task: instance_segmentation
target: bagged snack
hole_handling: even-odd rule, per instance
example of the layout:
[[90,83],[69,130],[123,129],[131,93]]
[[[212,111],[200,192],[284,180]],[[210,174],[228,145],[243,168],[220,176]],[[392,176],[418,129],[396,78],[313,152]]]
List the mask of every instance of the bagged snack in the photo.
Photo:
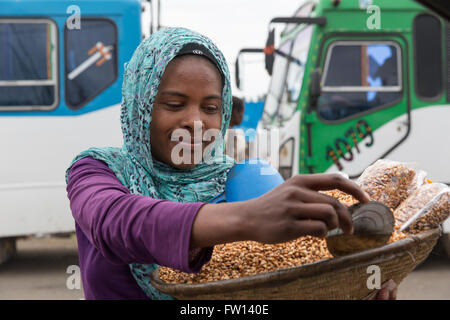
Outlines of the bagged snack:
[[431,181],[427,179],[427,172],[423,170],[416,170],[416,172],[412,182],[408,190],[408,196],[410,196],[420,187],[425,184],[432,183]]
[[450,189],[447,185],[446,188],[444,188],[436,195],[420,210],[413,216],[402,226],[401,230],[412,234],[420,232],[427,230],[436,228],[446,220],[450,215]]
[[[357,179],[357,183],[364,191],[368,193],[372,200],[381,202],[385,204],[393,210],[397,208],[399,204],[407,198],[412,189],[414,189],[414,184],[416,175],[416,171],[408,165],[403,163],[384,159],[380,159],[372,165],[365,169],[361,176]],[[420,179],[417,179],[415,186],[420,183]]]
[[402,202],[394,212],[395,222],[395,226],[402,227],[410,218],[414,216],[422,209],[436,196],[444,190],[448,189],[447,185],[439,183],[433,183],[429,184],[424,184],[416,189],[406,200]]

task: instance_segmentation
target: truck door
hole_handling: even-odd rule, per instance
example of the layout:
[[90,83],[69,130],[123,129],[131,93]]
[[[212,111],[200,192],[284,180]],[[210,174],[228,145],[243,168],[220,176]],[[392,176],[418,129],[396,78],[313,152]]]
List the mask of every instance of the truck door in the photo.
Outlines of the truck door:
[[402,143],[408,135],[410,128],[410,110],[407,61],[408,56],[406,42],[401,36],[377,37],[356,37],[332,37],[324,41],[321,52],[322,56],[319,60],[319,67],[322,73],[321,84],[321,94],[315,106],[311,108],[305,120],[308,131],[308,155],[306,162],[310,172],[329,172],[342,171],[353,177],[359,176],[365,168],[378,159],[385,157]]

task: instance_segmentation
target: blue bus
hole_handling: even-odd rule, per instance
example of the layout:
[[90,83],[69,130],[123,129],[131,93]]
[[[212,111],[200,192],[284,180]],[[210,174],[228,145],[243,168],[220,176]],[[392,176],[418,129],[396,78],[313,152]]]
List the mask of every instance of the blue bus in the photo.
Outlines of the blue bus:
[[[0,254],[2,247],[10,247],[15,237],[27,235],[65,233],[74,231],[74,222],[71,215],[65,188],[64,173],[73,157],[82,150],[92,146],[121,146],[120,109],[124,64],[130,59],[134,51],[144,37],[154,30],[154,5],[150,1],[128,0],[76,0],[3,0],[0,4],[0,137],[1,156],[0,161]],[[151,29],[143,30],[143,26],[150,23]]]

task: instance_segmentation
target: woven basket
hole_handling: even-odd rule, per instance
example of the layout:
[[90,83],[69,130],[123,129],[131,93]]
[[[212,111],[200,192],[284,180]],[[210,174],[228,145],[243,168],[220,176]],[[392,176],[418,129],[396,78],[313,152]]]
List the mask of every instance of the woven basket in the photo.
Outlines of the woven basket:
[[365,299],[373,290],[368,290],[367,281],[371,274],[367,272],[368,265],[376,265],[380,267],[382,284],[391,278],[399,285],[404,278],[419,264],[427,257],[437,242],[441,233],[441,229],[435,229],[420,233],[381,247],[342,257],[320,261],[305,265],[234,279],[194,284],[172,284],[164,282],[159,278],[157,269],[149,278],[155,288],[178,299],[187,300],[198,300],[249,299],[253,300],[266,299],[285,299],[289,300],[304,299]]

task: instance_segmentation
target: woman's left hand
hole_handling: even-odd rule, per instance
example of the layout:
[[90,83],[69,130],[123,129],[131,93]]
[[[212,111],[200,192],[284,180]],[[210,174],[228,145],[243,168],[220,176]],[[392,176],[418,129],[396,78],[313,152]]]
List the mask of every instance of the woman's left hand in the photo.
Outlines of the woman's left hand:
[[382,286],[375,295],[371,298],[368,300],[396,300],[397,298],[397,291],[398,287],[396,283],[391,279],[383,284]]

